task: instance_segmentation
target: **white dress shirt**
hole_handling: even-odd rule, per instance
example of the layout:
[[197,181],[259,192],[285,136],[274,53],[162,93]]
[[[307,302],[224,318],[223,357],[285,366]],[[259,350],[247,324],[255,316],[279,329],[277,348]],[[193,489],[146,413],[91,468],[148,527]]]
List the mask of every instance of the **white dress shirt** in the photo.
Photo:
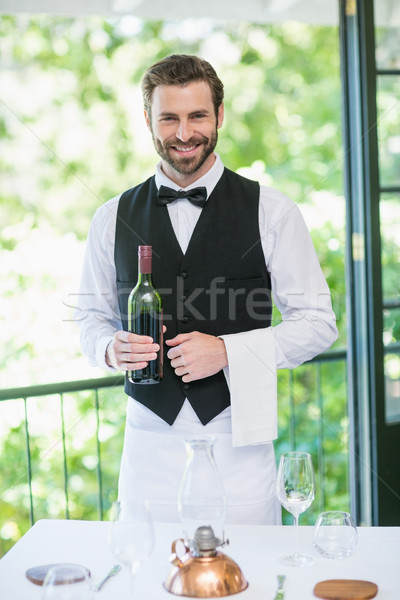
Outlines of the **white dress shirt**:
[[[216,420],[225,429],[226,423],[231,421],[233,446],[268,443],[277,437],[276,368],[294,368],[330,347],[338,335],[329,290],[322,272],[308,231],[298,207],[283,194],[272,188],[260,186],[259,220],[260,238],[267,268],[270,273],[273,299],[282,316],[282,321],[275,326],[222,336],[226,346],[229,366],[223,370],[230,390],[231,404]],[[105,203],[96,211],[90,228],[76,316],[81,332],[81,345],[91,364],[110,370],[105,361],[106,347],[116,331],[122,328],[118,306],[114,257],[115,228],[119,196]],[[202,209],[183,198],[167,205],[174,232],[184,254]],[[224,166],[217,154],[215,163],[205,175],[187,188],[205,186],[209,196],[222,175]],[[186,420],[194,421],[194,412],[186,399],[183,409],[171,429],[179,431]],[[159,164],[156,170],[156,186],[166,185],[174,189],[182,189],[164,175]],[[155,429],[166,425],[150,411],[143,411]]]

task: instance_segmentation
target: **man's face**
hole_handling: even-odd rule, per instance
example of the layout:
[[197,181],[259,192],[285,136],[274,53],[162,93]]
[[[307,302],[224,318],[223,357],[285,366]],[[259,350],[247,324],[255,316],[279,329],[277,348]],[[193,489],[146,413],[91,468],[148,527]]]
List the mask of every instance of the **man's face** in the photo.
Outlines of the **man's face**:
[[222,126],[223,116],[223,106],[219,107],[218,116],[216,118],[210,87],[205,81],[199,81],[183,86],[168,85],[155,88],[152,96],[151,117],[145,112],[146,121],[151,131],[155,147],[162,160],[162,168],[168,177],[183,187],[195,181],[210,169],[215,160],[214,151],[217,141],[217,129]]

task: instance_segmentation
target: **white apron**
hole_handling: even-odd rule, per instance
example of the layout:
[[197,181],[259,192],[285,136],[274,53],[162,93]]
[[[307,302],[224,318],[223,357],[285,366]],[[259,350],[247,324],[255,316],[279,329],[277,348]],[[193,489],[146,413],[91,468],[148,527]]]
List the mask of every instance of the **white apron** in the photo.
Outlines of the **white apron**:
[[207,434],[215,436],[214,456],[217,467],[222,477],[227,499],[227,512],[226,523],[281,524],[281,510],[275,496],[276,467],[273,443],[233,448],[232,444],[230,406],[205,426],[201,424],[187,400],[174,424],[170,426],[144,406],[132,399],[128,399],[126,426],[119,481],[119,497],[123,507],[140,500],[149,500],[152,516],[155,521],[180,522],[177,506],[179,489],[186,462],[186,451],[184,443],[184,436]]

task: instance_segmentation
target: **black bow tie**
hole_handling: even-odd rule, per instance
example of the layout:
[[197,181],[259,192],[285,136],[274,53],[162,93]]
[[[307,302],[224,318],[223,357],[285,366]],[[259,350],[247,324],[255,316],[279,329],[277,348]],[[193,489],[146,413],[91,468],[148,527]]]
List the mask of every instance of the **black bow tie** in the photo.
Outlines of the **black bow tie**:
[[179,190],[177,191],[168,187],[161,185],[158,191],[158,203],[163,206],[164,206],[180,198],[185,198],[189,200],[193,205],[200,207],[204,207],[206,203],[207,199],[207,191],[206,187],[199,187],[188,190],[189,191]]

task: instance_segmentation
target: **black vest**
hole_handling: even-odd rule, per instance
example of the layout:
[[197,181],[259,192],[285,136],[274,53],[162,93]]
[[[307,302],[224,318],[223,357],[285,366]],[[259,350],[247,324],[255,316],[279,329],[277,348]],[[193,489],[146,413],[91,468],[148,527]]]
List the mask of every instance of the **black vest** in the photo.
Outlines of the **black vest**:
[[[129,294],[137,280],[137,246],[143,244],[153,246],[153,283],[162,296],[164,320],[167,330],[165,338],[170,339],[183,332],[198,331],[216,336],[269,327],[271,319],[270,277],[266,267],[260,239],[258,211],[259,207],[259,185],[226,169],[202,211],[185,254],[183,254],[172,228],[167,207],[158,205],[154,175],[142,184],[123,193],[119,202],[116,226],[115,251],[118,297],[123,328],[127,331],[127,302]],[[125,392],[147,407],[171,425],[175,421],[186,396],[202,423],[206,424],[230,404],[229,391],[222,371],[213,376],[185,384],[174,372],[166,355],[169,348],[164,347],[164,378],[156,385],[131,384],[126,377]]]

